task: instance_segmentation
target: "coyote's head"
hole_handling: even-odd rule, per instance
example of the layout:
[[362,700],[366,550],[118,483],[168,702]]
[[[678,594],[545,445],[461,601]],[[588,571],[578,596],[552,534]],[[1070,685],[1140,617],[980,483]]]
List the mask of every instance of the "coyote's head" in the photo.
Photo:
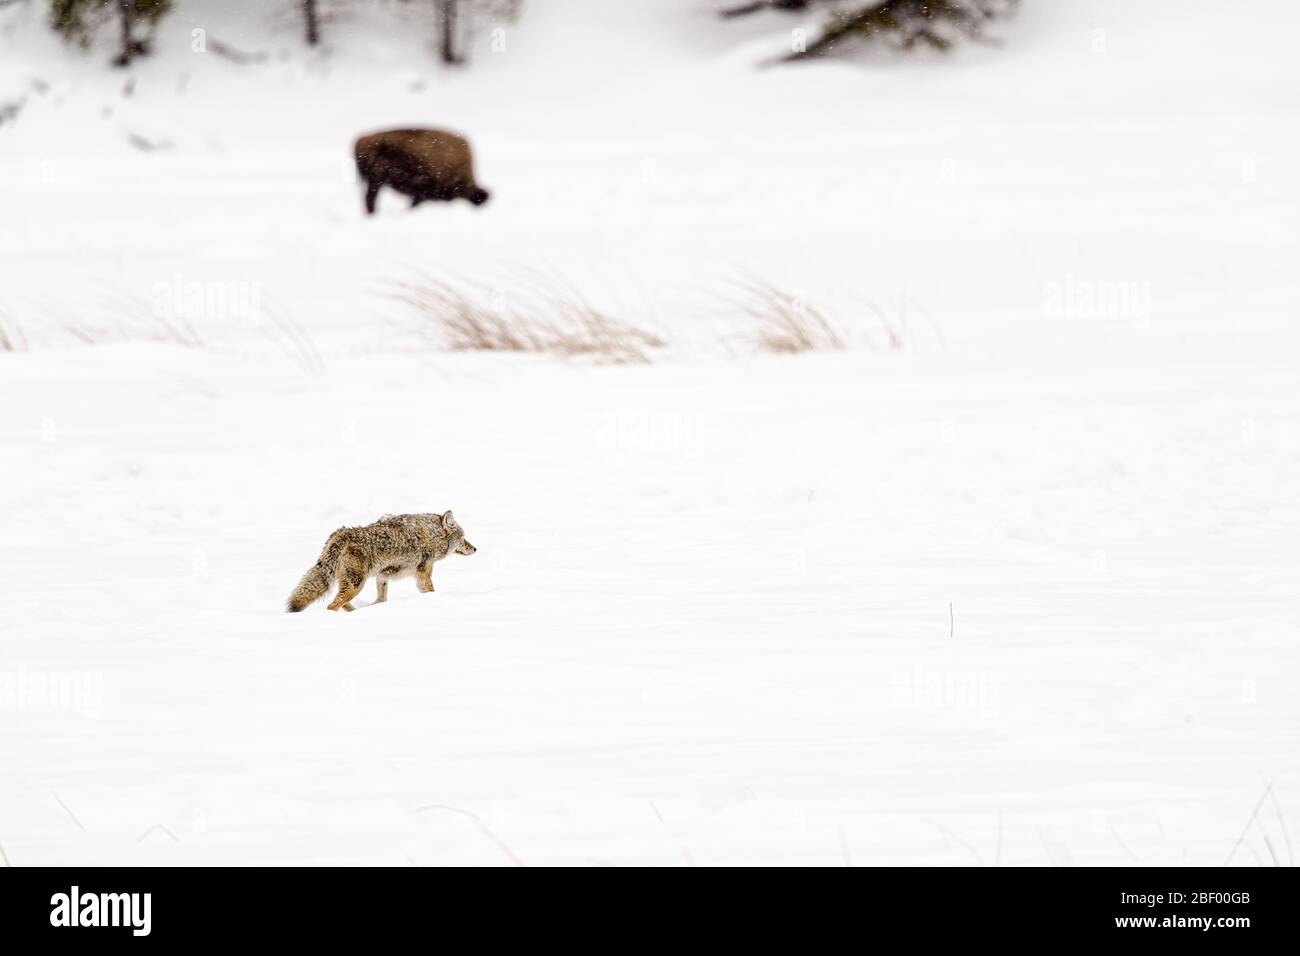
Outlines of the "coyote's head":
[[448,551],[464,555],[470,555],[476,553],[476,548],[465,538],[463,530],[455,520],[453,513],[449,510],[441,516],[443,528],[449,539]]

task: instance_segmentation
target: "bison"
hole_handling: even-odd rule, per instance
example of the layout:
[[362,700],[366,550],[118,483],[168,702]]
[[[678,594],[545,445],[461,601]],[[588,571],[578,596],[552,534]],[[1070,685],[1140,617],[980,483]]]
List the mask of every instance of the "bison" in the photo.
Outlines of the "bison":
[[366,183],[365,206],[368,214],[374,214],[377,194],[384,185],[410,197],[412,208],[423,201],[465,199],[477,206],[488,201],[489,193],[475,184],[470,147],[465,139],[453,133],[432,129],[401,129],[374,133],[360,137],[355,144],[355,158],[358,171]]

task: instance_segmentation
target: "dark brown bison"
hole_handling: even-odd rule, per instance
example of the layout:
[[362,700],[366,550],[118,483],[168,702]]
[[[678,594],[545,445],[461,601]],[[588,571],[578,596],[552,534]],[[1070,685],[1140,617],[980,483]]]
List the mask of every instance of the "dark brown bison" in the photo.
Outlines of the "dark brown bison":
[[432,129],[401,129],[364,135],[355,142],[356,168],[366,184],[365,204],[367,213],[373,214],[378,193],[384,185],[410,197],[412,207],[426,200],[450,201],[461,197],[479,206],[488,200],[489,193],[475,184],[470,147],[465,139],[453,133]]

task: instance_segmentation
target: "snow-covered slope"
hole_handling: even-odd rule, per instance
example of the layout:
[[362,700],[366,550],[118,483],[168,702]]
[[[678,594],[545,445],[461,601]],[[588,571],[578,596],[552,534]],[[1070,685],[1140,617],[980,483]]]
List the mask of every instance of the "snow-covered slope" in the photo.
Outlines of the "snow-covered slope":
[[[27,350],[0,354],[0,580],[0,848],[8,862],[725,863],[1272,863],[1300,789],[1296,627],[1300,461],[1296,359],[1297,70],[1286,44],[1298,17],[1275,10],[1266,29],[1219,3],[1026,3],[1002,47],[917,63],[877,57],[784,69],[755,69],[792,24],[780,15],[721,25],[703,3],[531,2],[497,54],[482,35],[468,70],[443,72],[406,4],[332,8],[323,53],[303,52],[293,4],[181,2],[160,33],[158,54],[125,75],[49,39],[34,3],[0,12],[0,101],[23,105],[0,129],[0,327]],[[412,270],[504,288],[529,269],[552,270],[613,314],[661,329],[669,344],[644,367],[435,350],[385,289]],[[438,564],[433,596],[399,582],[384,606],[283,616],[282,600],[333,528],[396,512],[454,509],[480,551]],[[490,204],[407,208],[390,193],[366,220],[348,148],[357,132],[405,123],[447,125],[470,135]],[[758,357],[735,338],[734,280],[747,274],[789,289],[849,328],[876,331],[874,306],[904,328],[904,349]],[[160,318],[183,318],[203,347],[147,342]],[[192,48],[194,30],[267,61],[243,66]],[[1268,779],[1274,788],[1245,844],[1232,849]]]
[[[846,312],[904,295],[945,317],[945,330],[964,336],[963,314],[995,314],[1041,324],[1046,286],[1069,280],[1147,283],[1158,313],[1269,309],[1290,264],[1285,212],[1295,209],[1293,96],[1285,30],[1266,30],[1209,2],[1197,18],[1182,3],[1131,12],[1126,4],[1025,5],[1002,50],[966,50],[944,62],[754,69],[782,38],[730,32],[697,3],[611,4],[574,1],[531,5],[507,32],[505,53],[480,50],[469,70],[440,72],[418,31],[394,28],[409,5],[381,4],[327,23],[328,56],[304,57],[293,6],[181,4],[160,36],[158,56],[135,71],[130,97],[122,74],[104,68],[107,49],[87,56],[61,48],[36,21],[16,24],[12,54],[0,58],[0,90],[27,97],[21,116],[3,134],[4,256],[22,273],[5,285],[4,306],[39,336],[71,314],[117,319],[122,294],[148,296],[167,282],[246,283],[317,332],[347,328],[349,349],[376,340],[373,318],[392,310],[374,286],[412,267],[503,282],[521,263],[556,270],[611,307],[657,315],[687,337],[716,311],[718,289],[746,269]],[[469,133],[492,204],[409,213],[398,196],[384,195],[378,221],[363,222],[349,144],[361,130],[410,123],[446,125]],[[268,53],[269,63],[244,67],[191,48],[193,29],[240,49]],[[172,147],[141,153],[130,136]],[[789,22],[776,15],[764,22],[778,32]]]

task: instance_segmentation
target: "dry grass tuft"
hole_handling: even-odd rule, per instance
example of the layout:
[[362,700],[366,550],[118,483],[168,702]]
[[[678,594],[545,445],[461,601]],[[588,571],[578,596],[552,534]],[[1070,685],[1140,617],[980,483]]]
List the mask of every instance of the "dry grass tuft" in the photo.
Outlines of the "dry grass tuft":
[[738,292],[733,304],[748,321],[749,326],[743,334],[744,338],[763,351],[792,354],[814,351],[840,350],[846,347],[843,336],[821,311],[800,297],[781,289],[767,281],[756,277],[746,277],[735,282]]
[[324,371],[324,363],[313,339],[301,323],[278,305],[269,303],[262,308],[267,321],[259,326],[261,333],[286,354],[288,358],[304,372],[314,374]]
[[22,330],[4,312],[0,312],[0,352],[9,352],[26,351],[28,347],[28,340]]
[[442,346],[455,351],[505,351],[543,353],[623,363],[650,361],[650,350],[666,345],[661,336],[644,328],[610,316],[593,305],[569,283],[554,275],[529,271],[499,285],[468,281],[454,282],[423,276],[413,281],[394,284],[390,296],[412,307],[422,318],[421,330],[433,334]]
[[[156,308],[143,297],[120,293],[95,310],[76,311],[57,303],[38,304],[33,308],[44,317],[40,327],[89,346],[145,342],[163,343],[190,349],[208,348],[213,343],[203,336],[188,317]],[[243,323],[267,339],[292,362],[306,373],[323,372],[324,362],[314,340],[306,328],[285,309],[273,301],[268,301]],[[31,344],[23,329],[10,319],[6,309],[0,308],[0,352],[29,350]],[[48,335],[36,339],[43,345],[51,340]]]
[[109,310],[119,315],[115,321],[93,323],[84,320],[64,323],[63,330],[85,344],[92,345],[115,342],[151,341],[177,345],[186,348],[204,348],[207,343],[188,320],[181,316],[172,317],[158,313],[147,299],[137,296],[124,296],[110,304]]
[[[869,300],[860,300],[854,308],[855,322],[845,322],[830,318],[824,309],[761,278],[747,276],[732,282],[732,294],[724,296],[728,312],[739,329],[732,337],[760,351],[783,354],[841,350],[852,347],[865,347],[874,351],[894,351],[932,341],[942,347],[947,347],[942,332],[927,312],[904,296],[886,307]],[[913,311],[921,313],[930,334],[918,335],[910,318]]]
[[[947,342],[942,330],[929,312],[917,303],[905,296],[900,296],[885,308],[873,301],[865,301],[865,307],[876,319],[876,331],[864,330],[867,342],[874,349],[898,350],[908,347],[937,347],[943,349],[947,347]],[[914,313],[922,318],[919,323],[913,321]]]

